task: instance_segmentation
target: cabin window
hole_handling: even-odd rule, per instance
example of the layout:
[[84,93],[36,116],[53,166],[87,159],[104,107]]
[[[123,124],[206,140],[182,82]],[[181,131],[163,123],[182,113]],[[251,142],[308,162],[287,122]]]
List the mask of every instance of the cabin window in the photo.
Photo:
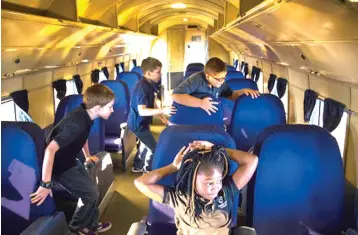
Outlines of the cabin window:
[[[71,80],[67,80],[66,83],[66,92],[65,97],[71,95],[77,95],[78,93],[76,85],[74,80],[73,79]],[[60,99],[57,98],[57,93],[56,89],[52,89],[54,90],[54,97],[55,107],[55,111],[56,111],[58,106],[60,102]]]
[[194,42],[201,42],[201,36],[192,36],[191,41]]
[[10,98],[6,98],[8,99],[2,99],[1,104],[1,121],[16,121],[16,112],[15,105],[14,101]]
[[99,72],[99,79],[98,83],[100,83],[105,80],[107,80],[107,78],[102,70]]
[[15,121],[28,122],[32,122],[32,120],[30,116],[23,110],[10,98],[6,98],[1,100],[1,121]]
[[[349,115],[347,111],[344,111],[340,122],[336,129],[331,132],[331,133],[336,139],[339,146],[340,152],[343,159],[344,156],[346,139],[347,137],[347,131],[348,121]],[[316,99],[316,103],[312,112],[309,122],[309,124],[318,126],[323,127],[323,122],[324,104],[324,100],[320,99]]]

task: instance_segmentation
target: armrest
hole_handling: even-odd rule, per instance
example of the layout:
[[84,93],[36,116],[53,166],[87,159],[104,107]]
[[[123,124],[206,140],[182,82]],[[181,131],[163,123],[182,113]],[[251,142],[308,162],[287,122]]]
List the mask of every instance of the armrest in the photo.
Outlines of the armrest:
[[146,223],[141,221],[142,222],[137,222],[132,224],[127,234],[128,235],[144,235],[146,231],[147,226]]
[[233,235],[257,235],[257,234],[254,228],[243,226],[236,228],[233,229],[232,234]]

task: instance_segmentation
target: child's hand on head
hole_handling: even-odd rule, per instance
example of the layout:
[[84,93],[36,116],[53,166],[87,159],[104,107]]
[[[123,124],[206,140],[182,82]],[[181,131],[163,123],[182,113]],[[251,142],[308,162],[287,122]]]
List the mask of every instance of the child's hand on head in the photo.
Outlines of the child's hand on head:
[[172,164],[176,169],[179,169],[180,168],[183,157],[189,152],[190,148],[190,147],[183,146],[179,152],[177,154]]
[[208,141],[193,141],[189,146],[191,151],[192,150],[197,150],[195,149],[204,150],[211,150],[211,149],[214,144]]

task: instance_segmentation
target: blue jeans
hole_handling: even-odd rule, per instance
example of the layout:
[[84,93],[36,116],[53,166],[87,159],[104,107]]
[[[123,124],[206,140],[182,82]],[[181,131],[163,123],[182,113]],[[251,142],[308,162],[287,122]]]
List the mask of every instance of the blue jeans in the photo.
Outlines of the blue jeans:
[[55,180],[68,190],[73,196],[79,198],[79,202],[81,200],[83,205],[78,204],[73,216],[69,224],[69,229],[72,231],[77,231],[81,230],[85,228],[91,229],[95,228],[98,224],[99,212],[98,207],[99,193],[96,184],[92,181],[87,172],[83,164],[77,159],[77,166],[71,168],[60,175]]
[[[153,136],[150,130],[148,129],[149,130],[145,130],[138,132],[134,132],[134,133],[140,141],[142,145],[143,144],[148,148],[143,151],[142,153],[138,147],[138,150],[134,160],[134,167],[138,169],[142,169],[143,167],[147,170],[151,170],[151,165],[153,157],[156,147],[156,141]],[[148,149],[152,152],[148,154]]]

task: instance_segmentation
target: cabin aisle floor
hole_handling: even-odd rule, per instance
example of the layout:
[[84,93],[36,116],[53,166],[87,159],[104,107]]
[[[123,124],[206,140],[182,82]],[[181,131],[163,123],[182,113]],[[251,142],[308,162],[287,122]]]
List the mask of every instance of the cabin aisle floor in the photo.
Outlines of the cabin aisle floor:
[[[115,176],[115,190],[111,199],[108,205],[101,218],[101,221],[108,221],[112,222],[112,228],[108,231],[100,234],[107,235],[126,235],[132,223],[140,221],[143,217],[148,214],[149,203],[149,199],[146,197],[136,189],[133,183],[134,179],[140,176],[140,173],[132,173],[130,169],[131,169],[135,155],[135,151],[133,151],[128,163],[126,172],[123,172],[121,168],[116,167],[114,172]],[[160,133],[164,130],[165,126],[161,125],[151,125],[151,130],[156,140],[158,140]]]

